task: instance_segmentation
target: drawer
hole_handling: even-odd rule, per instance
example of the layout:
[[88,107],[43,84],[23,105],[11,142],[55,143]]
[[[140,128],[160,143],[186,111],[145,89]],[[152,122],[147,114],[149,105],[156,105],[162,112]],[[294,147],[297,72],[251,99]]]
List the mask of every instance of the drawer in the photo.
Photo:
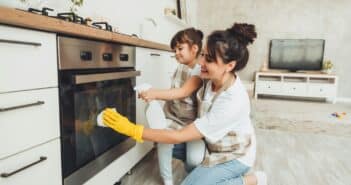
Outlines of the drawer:
[[291,82],[287,83],[287,82],[283,84],[283,91],[284,95],[299,96],[306,96],[307,92],[307,84],[301,83],[295,83]]
[[[49,142],[19,154],[10,157],[2,160],[0,160],[0,185],[62,185],[61,169],[60,148],[60,143],[58,138],[54,140]],[[20,169],[23,169],[12,175],[10,173]],[[24,169],[22,168],[30,164],[34,164],[29,167]]]
[[[24,91],[13,93],[0,94],[0,144],[1,148],[0,153],[0,159],[13,154],[55,138],[59,138],[59,115],[58,92],[57,88],[28,91]],[[25,107],[8,110],[5,109],[22,105]]]
[[334,85],[320,84],[309,84],[308,92],[308,96],[319,97],[331,97],[335,96],[336,91],[336,87]]
[[281,94],[282,88],[282,84],[281,82],[267,81],[257,81],[256,84],[255,90],[257,94],[270,94],[277,95]]
[[0,93],[15,91],[48,87],[57,87],[57,63],[56,40],[56,34],[30,30],[11,27],[0,25],[0,49],[1,53],[0,58]]

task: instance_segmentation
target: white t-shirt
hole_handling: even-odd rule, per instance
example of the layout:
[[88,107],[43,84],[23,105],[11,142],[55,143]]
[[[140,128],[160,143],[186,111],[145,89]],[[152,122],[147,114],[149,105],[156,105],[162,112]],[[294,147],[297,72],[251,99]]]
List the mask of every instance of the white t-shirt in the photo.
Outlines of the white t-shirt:
[[[252,142],[245,155],[236,159],[250,167],[254,165],[256,154],[256,141],[255,132],[250,119],[250,103],[248,95],[246,90],[244,86],[237,75],[235,82],[226,90],[221,93],[213,103],[212,107],[209,112],[205,113],[202,117],[197,119],[194,121],[195,125],[200,132],[205,138],[206,142],[214,143],[222,139],[225,135],[231,131],[234,131],[238,134],[252,134],[251,142]],[[211,87],[206,89],[205,94],[204,101],[211,101],[216,92],[211,91]]]

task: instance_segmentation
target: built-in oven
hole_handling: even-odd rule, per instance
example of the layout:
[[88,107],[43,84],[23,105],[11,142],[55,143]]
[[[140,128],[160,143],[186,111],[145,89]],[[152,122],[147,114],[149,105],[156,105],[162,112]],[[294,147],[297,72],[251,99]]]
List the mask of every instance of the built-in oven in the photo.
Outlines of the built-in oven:
[[134,122],[136,114],[136,96],[133,90],[136,78],[141,72],[135,70],[135,47],[120,44],[74,38],[62,36],[58,36],[59,70],[59,79],[61,139],[62,165],[63,181],[65,185],[77,185],[82,184],[100,171],[114,160],[126,152],[135,145],[134,141],[106,127],[98,127],[96,121],[97,116],[100,111],[107,107],[114,107],[120,112]]

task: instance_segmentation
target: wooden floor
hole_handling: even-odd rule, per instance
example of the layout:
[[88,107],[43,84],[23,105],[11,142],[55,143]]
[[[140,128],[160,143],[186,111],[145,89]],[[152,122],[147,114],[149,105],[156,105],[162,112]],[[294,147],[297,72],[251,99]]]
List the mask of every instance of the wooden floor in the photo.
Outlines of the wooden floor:
[[[258,149],[257,154],[257,160],[254,169],[264,170],[268,176],[268,185],[351,185],[351,133],[344,131],[351,128],[351,121],[348,116],[342,119],[333,120],[329,113],[335,111],[343,111],[350,115],[351,113],[351,106],[347,105],[333,105],[322,103],[289,102],[273,100],[272,102],[263,100],[259,100],[252,105],[253,109],[253,120],[257,119],[264,120],[268,125],[272,122],[278,122],[282,125],[287,126],[271,127],[266,125],[256,124],[257,144]],[[157,153],[153,150],[139,163],[134,168],[131,175],[126,175],[122,180],[122,185],[162,185],[157,162]],[[174,160],[173,164],[175,184],[179,184],[186,175],[181,162]],[[329,117],[323,125],[324,132],[320,132],[318,128],[323,116]],[[273,105],[276,104],[286,108],[267,107],[267,104]],[[307,113],[314,107],[312,115],[316,118]],[[301,116],[301,112],[308,116]],[[298,130],[293,126],[297,124]],[[305,122],[305,130],[303,126]]]

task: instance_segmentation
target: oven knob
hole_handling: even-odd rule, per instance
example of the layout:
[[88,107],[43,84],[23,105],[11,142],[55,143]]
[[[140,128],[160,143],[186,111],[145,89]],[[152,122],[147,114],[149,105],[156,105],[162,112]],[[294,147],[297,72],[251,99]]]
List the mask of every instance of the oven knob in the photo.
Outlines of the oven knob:
[[81,60],[85,61],[89,61],[92,60],[92,52],[88,51],[82,51],[81,50],[80,55]]
[[113,56],[112,53],[103,53],[102,57],[104,61],[112,61],[113,60]]

